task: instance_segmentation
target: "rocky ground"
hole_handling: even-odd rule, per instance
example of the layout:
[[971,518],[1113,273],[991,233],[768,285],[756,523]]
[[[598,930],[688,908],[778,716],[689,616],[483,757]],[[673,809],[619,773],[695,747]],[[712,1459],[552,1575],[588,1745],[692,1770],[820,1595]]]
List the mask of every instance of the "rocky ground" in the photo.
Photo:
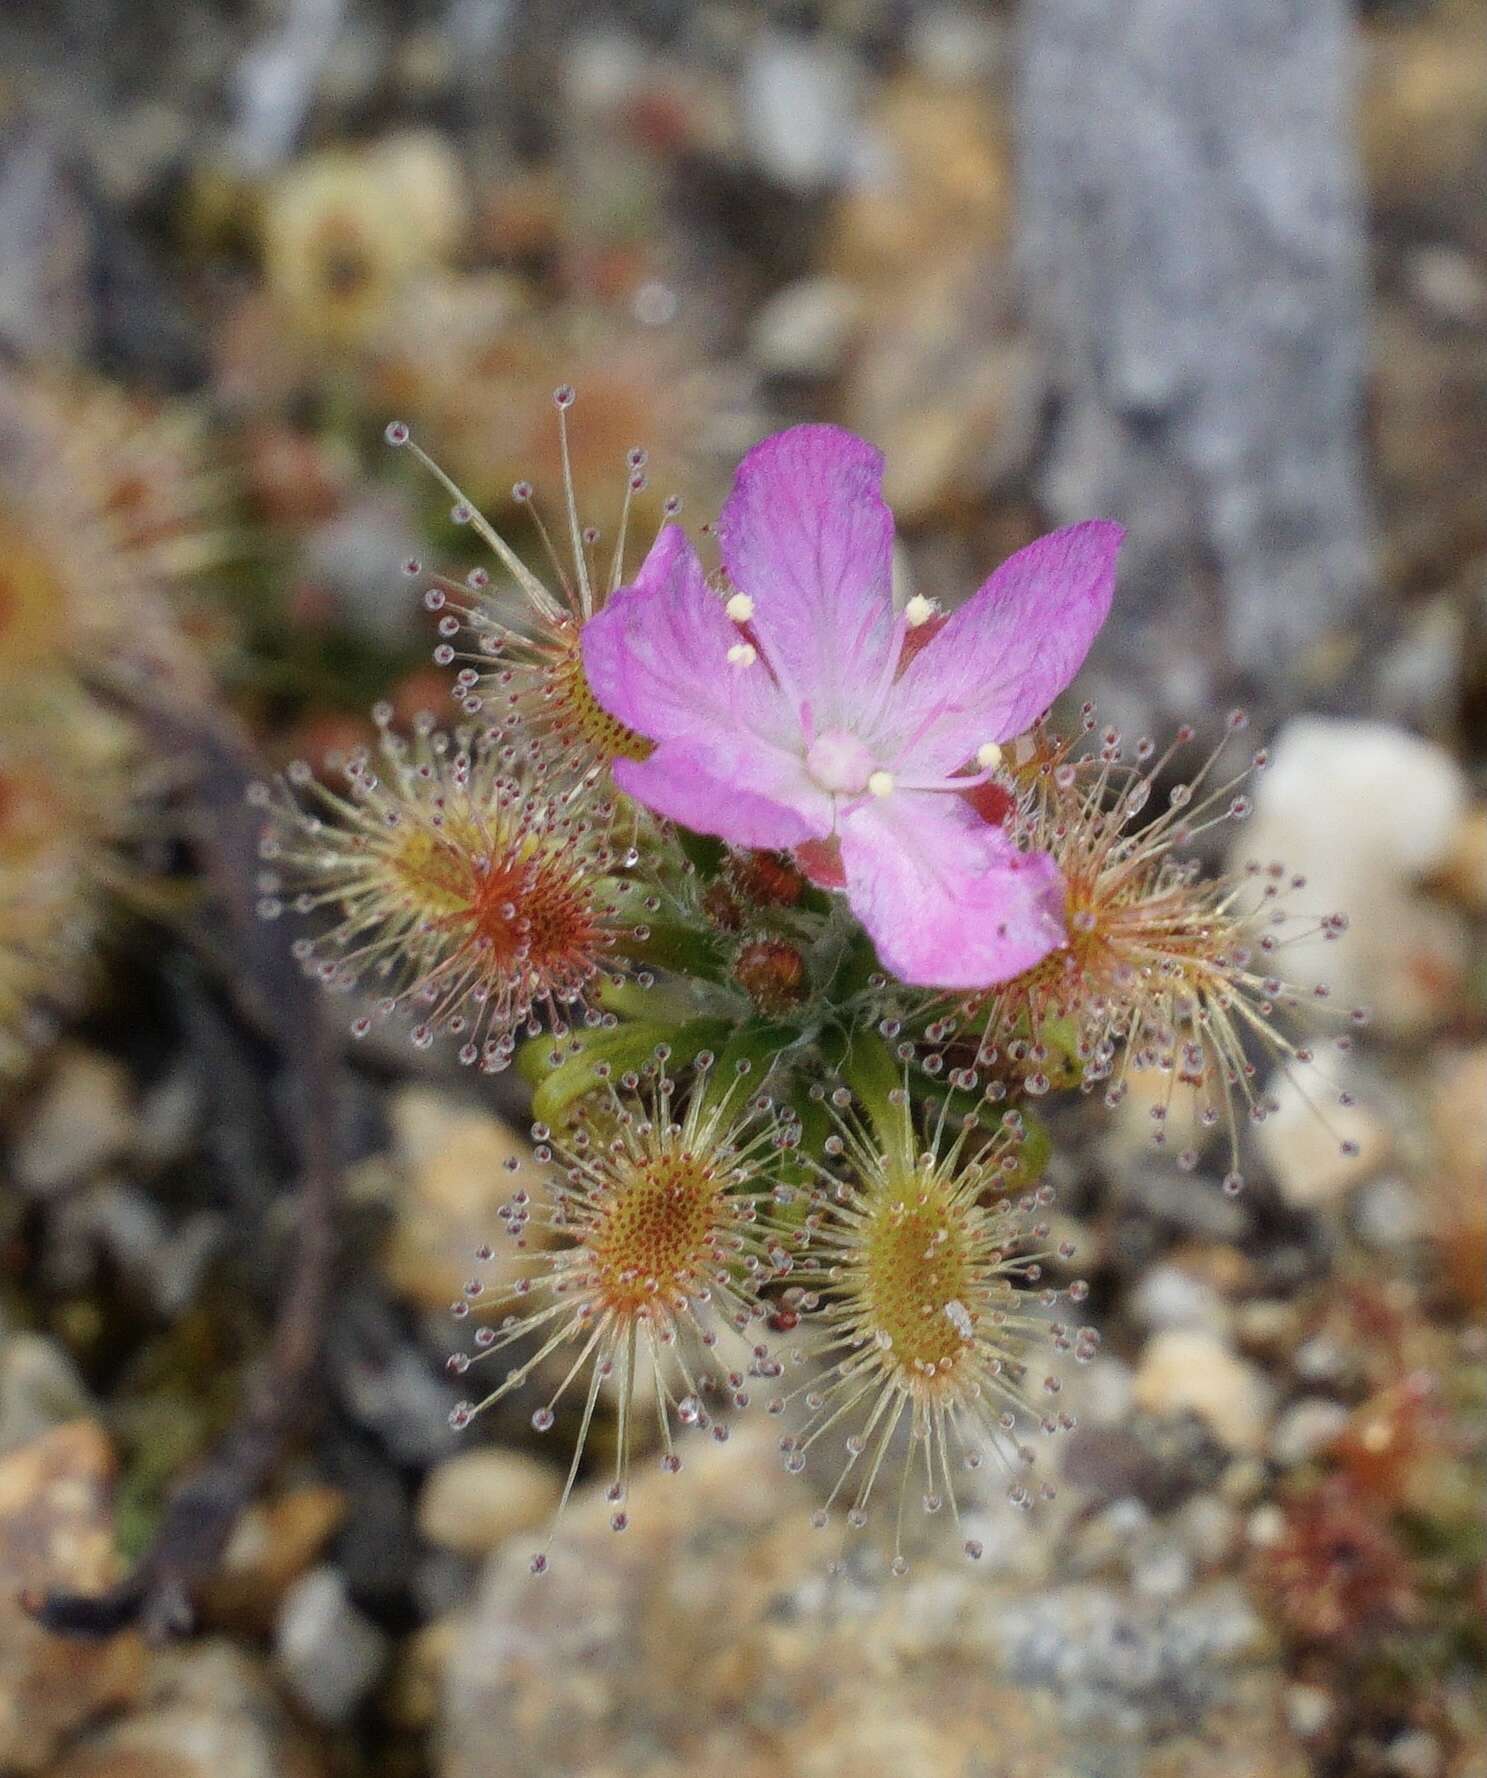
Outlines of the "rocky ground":
[[[1357,25],[1374,296],[1369,420],[1384,592],[1365,709],[1343,695],[1358,658],[1343,646],[1315,662],[1316,718],[1278,711],[1274,761],[1243,850],[1283,857],[1353,919],[1348,941],[1296,962],[1375,1014],[1339,1067],[1350,1156],[1294,1101],[1261,1128],[1246,1192],[1224,1196],[1216,1152],[1190,1174],[1150,1147],[1144,1107],[1056,1109],[1054,1180],[1104,1346],[1071,1384],[1082,1428],[1058,1457],[1059,1494],[1030,1517],[974,1501],[976,1565],[932,1522],[902,1579],[870,1534],[828,1575],[839,1532],[812,1528],[810,1485],[783,1472],[766,1421],[638,1486],[623,1537],[597,1484],[579,1483],[546,1577],[527,1567],[563,1483],[556,1453],[515,1404],[453,1433],[449,1308],[526,1155],[518,1090],[477,1085],[401,1046],[357,1049],[344,1074],[337,1278],[309,1416],[236,1529],[189,1639],[153,1648],[134,1630],[80,1642],[46,1635],[22,1595],[105,1588],[149,1542],[172,1484],[219,1439],[263,1368],[296,1238],[278,1063],[166,910],[140,894],[113,921],[81,1015],[57,1024],[0,1110],[0,1772],[78,1778],[358,1774],[581,1778],[1103,1776],[1480,1778],[1485,1772],[1483,1479],[1487,1427],[1487,299],[1487,19],[1474,0],[1371,7]],[[597,23],[483,6],[120,7],[74,0],[47,22],[0,18],[0,336],[14,364],[187,399],[228,482],[189,625],[243,724],[274,758],[344,747],[388,688],[405,712],[441,695],[397,562],[458,540],[377,443],[389,412],[405,413],[482,500],[549,468],[548,391],[565,378],[580,387],[579,473],[602,523],[633,439],[650,444],[656,485],[709,512],[739,447],[790,417],[838,417],[884,446],[912,584],[947,597],[1034,533],[1048,372],[1014,294],[1009,11],[995,7],[830,7],[827,31],[729,6],[607,9]],[[148,861],[169,883],[174,838],[159,832]]]

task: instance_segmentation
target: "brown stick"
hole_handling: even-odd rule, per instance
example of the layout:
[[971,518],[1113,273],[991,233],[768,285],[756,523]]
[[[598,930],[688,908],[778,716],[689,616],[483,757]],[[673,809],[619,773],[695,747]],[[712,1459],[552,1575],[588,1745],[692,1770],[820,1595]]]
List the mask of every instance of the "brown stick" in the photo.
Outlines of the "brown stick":
[[200,763],[189,800],[200,864],[227,919],[227,948],[234,964],[231,988],[245,1016],[279,1046],[287,1082],[285,1132],[299,1175],[297,1240],[265,1373],[248,1391],[235,1423],[203,1462],[176,1485],[152,1542],[128,1576],[100,1596],[54,1593],[25,1601],[40,1624],[60,1633],[107,1635],[136,1624],[155,1639],[187,1633],[193,1623],[195,1595],[214,1572],[238,1516],[263,1484],[309,1398],[321,1346],[332,1275],[339,1174],[334,1135],[338,1048],[329,1034],[319,994],[290,956],[284,931],[257,918],[255,886],[259,817],[246,801],[247,787],[258,774],[249,743],[225,718],[203,710],[168,711],[154,699],[112,688],[170,756],[190,755]]

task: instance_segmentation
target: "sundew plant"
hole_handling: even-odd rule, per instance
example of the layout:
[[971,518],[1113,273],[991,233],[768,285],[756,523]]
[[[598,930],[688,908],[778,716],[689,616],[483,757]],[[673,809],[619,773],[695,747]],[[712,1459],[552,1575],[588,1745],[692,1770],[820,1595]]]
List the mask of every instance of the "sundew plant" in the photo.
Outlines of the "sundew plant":
[[[623,1531],[642,1415],[656,1419],[662,1467],[679,1470],[690,1438],[725,1439],[737,1411],[776,1416],[785,1468],[819,1473],[816,1521],[860,1530],[883,1508],[900,1570],[907,1507],[958,1522],[969,1472],[986,1470],[1021,1507],[1052,1491],[1035,1464],[1037,1442],[1074,1424],[1062,1403],[1063,1363],[1097,1351],[1072,1250],[1053,1233],[1042,1104],[1078,1092],[1115,1106],[1141,1075],[1155,1142],[1165,1142],[1175,1100],[1226,1148],[1225,1189],[1239,1190],[1243,1123],[1265,1117],[1273,1069],[1305,1069],[1321,990],[1287,982],[1285,944],[1345,922],[1297,913],[1306,886],[1269,861],[1214,880],[1190,856],[1206,829],[1244,818],[1262,751],[1225,766],[1245,721],[1235,712],[1209,754],[1183,771],[1191,734],[1127,741],[1085,706],[1065,733],[1048,720],[1112,607],[1122,530],[1098,518],[1054,532],[1013,555],[955,612],[892,592],[893,523],[873,446],[830,425],[796,426],[748,453],[720,516],[693,539],[670,502],[660,533],[632,566],[629,497],[613,540],[582,524],[567,451],[571,388],[555,395],[565,474],[554,521],[525,482],[514,488],[546,550],[541,573],[522,558],[396,423],[387,434],[435,473],[490,556],[461,579],[423,578],[463,721],[448,734],[426,719],[401,735],[379,710],[380,748],[351,757],[335,786],[298,767],[253,793],[264,811],[262,913],[300,918],[295,947],[306,968],[349,997],[355,1037],[388,1020],[480,1071],[518,1067],[530,1085],[545,1191],[514,1193],[453,1312],[470,1336],[449,1367],[474,1387],[455,1424],[504,1399],[528,1400],[535,1429],[572,1426],[571,1491],[601,1402],[615,1401],[611,1523]],[[625,461],[629,496],[645,488],[644,453]]]

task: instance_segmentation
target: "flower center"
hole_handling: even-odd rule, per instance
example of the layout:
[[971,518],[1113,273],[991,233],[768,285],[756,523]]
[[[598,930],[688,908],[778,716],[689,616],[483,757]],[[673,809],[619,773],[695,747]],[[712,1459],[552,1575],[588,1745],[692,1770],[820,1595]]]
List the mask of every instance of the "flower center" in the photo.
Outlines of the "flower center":
[[806,755],[806,768],[820,788],[832,793],[856,795],[866,790],[877,766],[872,754],[858,737],[844,730],[827,730],[816,737]]
[[895,1191],[882,1197],[872,1207],[863,1228],[865,1265],[862,1283],[865,1317],[892,1365],[907,1379],[949,1375],[970,1347],[976,1317],[966,1305],[979,1302],[973,1254],[973,1241],[964,1211],[945,1202],[943,1194],[931,1188],[916,1198],[901,1199]]
[[550,710],[555,730],[568,743],[589,749],[611,762],[616,757],[644,761],[654,749],[654,743],[617,721],[598,703],[586,678],[580,648],[578,625],[566,623],[556,627],[554,641],[546,671],[543,697]]
[[608,1311],[631,1315],[660,1297],[668,1306],[697,1289],[710,1269],[718,1239],[727,1219],[727,1200],[723,1181],[704,1158],[685,1152],[649,1156],[624,1169],[613,1190],[606,1194],[588,1238],[599,1295]]

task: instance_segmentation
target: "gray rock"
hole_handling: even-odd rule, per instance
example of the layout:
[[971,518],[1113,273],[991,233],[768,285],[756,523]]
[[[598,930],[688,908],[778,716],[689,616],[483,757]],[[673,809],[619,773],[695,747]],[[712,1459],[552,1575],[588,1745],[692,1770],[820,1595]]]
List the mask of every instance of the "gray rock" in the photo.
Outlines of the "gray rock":
[[1270,1453],[1276,1462],[1286,1467],[1298,1466],[1322,1454],[1336,1439],[1348,1424],[1350,1412],[1343,1404],[1323,1397],[1305,1397],[1290,1405],[1277,1419],[1270,1438]]
[[[1304,907],[1317,915],[1341,911],[1351,923],[1340,943],[1315,935],[1286,944],[1286,976],[1293,983],[1327,985],[1339,1008],[1366,1004],[1380,1027],[1404,1036],[1439,1018],[1463,966],[1466,941],[1452,910],[1425,900],[1415,887],[1419,879],[1447,866],[1468,807],[1468,780],[1447,750],[1391,724],[1309,716],[1290,721],[1273,740],[1270,765],[1256,783],[1254,813],[1234,838],[1228,864],[1239,869],[1250,859],[1283,860],[1287,869],[1305,877]],[[1315,1089],[1328,1104],[1325,1082]]]
[[1445,1757],[1440,1742],[1425,1729],[1411,1729],[1403,1732],[1390,1742],[1384,1751],[1385,1768],[1399,1778],[1438,1778],[1445,1765]]
[[283,1601],[275,1631],[275,1653],[284,1678],[302,1704],[319,1721],[334,1724],[346,1722],[375,1685],[388,1658],[388,1639],[352,1604],[343,1574],[328,1564],[310,1570],[295,1583]]
[[1185,1502],[1175,1517],[1173,1527],[1192,1561],[1201,1567],[1217,1567],[1225,1563],[1237,1546],[1242,1532],[1241,1518],[1235,1507],[1218,1494],[1197,1494]]
[[441,1548],[473,1555],[495,1550],[510,1536],[545,1526],[555,1512],[563,1481],[558,1468],[520,1453],[485,1447],[465,1450],[444,1460],[427,1475],[416,1509],[419,1533]]
[[181,1067],[154,1083],[142,1096],[139,1106],[133,1146],[135,1159],[142,1168],[157,1171],[181,1159],[189,1149],[202,1113],[202,1083],[198,1076]]
[[804,195],[838,184],[851,166],[857,144],[861,75],[856,59],[845,49],[825,39],[811,39],[778,31],[765,31],[750,48],[741,76],[740,93],[744,137],[755,162],[771,179]]
[[1108,1587],[1069,1586],[1008,1608],[1002,1618],[1003,1653],[1012,1677],[1054,1693],[1065,1721],[1096,1727],[1107,1726],[1125,1734],[1168,1731],[1209,1703],[1223,1687],[1223,1670],[1258,1644],[1261,1627],[1239,1585],[1217,1584],[1178,1609],[1167,1609],[1157,1601],[1131,1599]]
[[1288,1688],[1284,1699],[1287,1718],[1295,1733],[1308,1740],[1322,1732],[1332,1717],[1336,1704],[1331,1694],[1319,1686],[1300,1684]]
[[1071,1572],[1080,1575],[1091,1575],[1123,1565],[1134,1544],[1148,1537],[1152,1521],[1150,1513],[1144,1504],[1132,1497],[1124,1497],[1113,1501],[1079,1527],[1069,1559]]
[[913,18],[906,47],[914,65],[935,80],[953,83],[990,80],[1001,71],[1007,52],[1007,26],[1002,19],[977,7],[953,4],[931,6]]
[[34,1333],[21,1332],[0,1336],[0,1455],[16,1449],[55,1426],[92,1414],[92,1404],[86,1385],[68,1354],[53,1340]]
[[286,1708],[259,1664],[226,1640],[214,1639],[156,1651],[149,1662],[145,1687],[134,1708],[107,1721],[75,1740],[48,1772],[48,1778],[100,1778],[103,1773],[132,1773],[142,1778],[278,1778],[291,1772],[308,1778],[316,1769]]
[[1421,1240],[1430,1232],[1426,1209],[1417,1190],[1406,1179],[1390,1174],[1373,1182],[1360,1192],[1353,1207],[1353,1217],[1360,1239],[1378,1252],[1394,1255],[1405,1245]]
[[305,542],[304,569],[332,596],[346,622],[382,641],[405,639],[417,615],[417,602],[397,564],[418,557],[417,534],[406,502],[394,493],[367,494],[318,527]]
[[834,375],[841,367],[863,304],[861,294],[841,280],[822,276],[795,281],[773,295],[758,312],[751,330],[751,351],[756,362],[767,375],[824,378]]
[[1436,318],[1459,325],[1480,324],[1487,316],[1487,279],[1478,265],[1457,247],[1447,244],[1432,244],[1415,248],[1406,258],[1404,270],[1409,287],[1416,300]]
[[1179,1542],[1169,1538],[1153,1539],[1133,1554],[1129,1564],[1130,1576],[1134,1590],[1139,1596],[1161,1601],[1175,1601],[1190,1590],[1193,1580],[1193,1565],[1186,1551]]
[[1130,1311],[1141,1324],[1155,1331],[1170,1328],[1197,1328],[1223,1336],[1231,1320],[1228,1306],[1213,1286],[1175,1265],[1161,1265],[1148,1272],[1140,1281],[1130,1301]]
[[46,1260],[47,1277],[59,1288],[78,1288],[90,1280],[100,1260],[106,1258],[142,1298],[165,1316],[176,1316],[196,1297],[211,1262],[222,1247],[227,1235],[226,1220],[213,1211],[199,1210],[174,1229],[151,1196],[120,1180],[107,1178],[69,1197],[53,1218]]
[[1208,1331],[1175,1328],[1156,1334],[1147,1344],[1135,1377],[1133,1392],[1137,1406],[1162,1419],[1186,1413],[1196,1414],[1228,1449],[1241,1454],[1254,1453],[1262,1448],[1272,1409],[1273,1388],[1257,1368],[1236,1356],[1221,1340]]
[[1152,0],[1133,13],[1089,0],[1040,0],[1022,9],[1018,128],[1024,251],[1032,314],[1046,338],[1059,389],[1043,498],[1060,519],[1103,513],[1129,522],[1120,608],[1092,654],[1107,717],[1128,728],[1137,709],[1166,706],[1174,670],[1225,653],[1227,670],[1251,671],[1270,685],[1320,635],[1356,614],[1374,581],[1362,431],[1366,357],[1363,213],[1351,112],[1352,16],[1344,0],[1278,8],[1269,0],[1240,0],[1196,10],[1182,0]]
[[87,1178],[127,1152],[136,1129],[127,1075],[118,1062],[90,1051],[72,1048],[59,1053],[40,1097],[29,1107],[12,1147],[12,1172],[19,1187],[35,1196],[46,1196]]

